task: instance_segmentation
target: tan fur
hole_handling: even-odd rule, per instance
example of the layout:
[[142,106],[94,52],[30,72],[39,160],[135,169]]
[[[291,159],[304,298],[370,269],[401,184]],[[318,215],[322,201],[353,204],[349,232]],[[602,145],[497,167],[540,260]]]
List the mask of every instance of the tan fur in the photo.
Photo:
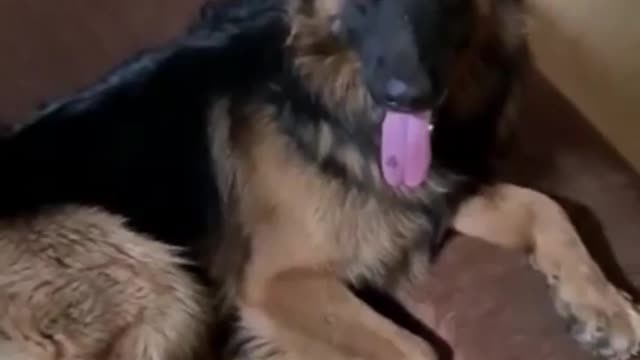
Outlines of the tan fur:
[[295,0],[290,2],[292,30],[287,44],[295,51],[295,63],[296,69],[306,83],[311,92],[319,95],[321,99],[332,109],[345,109],[345,116],[351,118],[371,105],[371,98],[360,76],[360,65],[355,54],[347,47],[336,42],[331,33],[332,27],[340,25],[335,18],[344,0],[325,0],[321,1]]
[[[400,255],[396,251],[405,247],[403,242],[414,236],[421,221],[410,212],[403,212],[391,205],[353,189],[346,189],[340,181],[329,178],[303,159],[292,143],[277,131],[267,109],[260,116],[264,121],[255,121],[252,129],[242,129],[246,137],[233,145],[238,151],[239,160],[237,193],[238,209],[237,218],[242,219],[244,228],[249,234],[274,240],[253,240],[251,264],[247,268],[257,267],[256,272],[264,276],[270,276],[284,269],[309,266],[356,280],[365,273],[367,277],[382,277],[375,275],[383,272],[380,267],[386,257],[392,258]],[[279,187],[288,191],[273,191]],[[265,264],[257,264],[264,258]]]
[[[279,359],[306,359],[313,360],[336,359],[366,359],[379,360],[402,359],[436,359],[435,354],[422,340],[399,328],[389,320],[380,316],[354,296],[335,275],[313,270],[293,270],[281,273],[270,280],[264,292],[264,297],[260,302],[244,304],[242,308],[243,321],[253,332],[270,340],[279,351]],[[303,293],[304,301],[300,301]]]
[[[238,203],[235,218],[243,219],[242,227],[251,241],[251,255],[244,267],[242,287],[238,294],[242,318],[247,327],[273,341],[285,357],[323,359],[331,353],[331,359],[368,354],[374,359],[433,358],[428,346],[367,308],[348,291],[340,279],[349,278],[356,281],[363,276],[386,283],[384,263],[393,263],[403,255],[422,222],[417,216],[403,212],[355,190],[347,190],[339,181],[329,179],[301,158],[290,142],[275,129],[269,109],[261,109],[250,129],[243,129],[243,136],[232,145],[238,155],[237,190],[234,197]],[[298,286],[304,287],[307,300],[298,304]],[[319,347],[319,354],[305,351],[306,346]],[[331,332],[345,335],[329,339]],[[300,309],[291,314],[284,310]]]
[[208,307],[204,291],[193,283],[180,268],[181,261],[174,249],[144,238],[127,230],[120,219],[96,210],[81,208],[65,208],[31,218],[0,222],[0,358],[10,360],[127,360],[158,360],[191,359],[206,333]]

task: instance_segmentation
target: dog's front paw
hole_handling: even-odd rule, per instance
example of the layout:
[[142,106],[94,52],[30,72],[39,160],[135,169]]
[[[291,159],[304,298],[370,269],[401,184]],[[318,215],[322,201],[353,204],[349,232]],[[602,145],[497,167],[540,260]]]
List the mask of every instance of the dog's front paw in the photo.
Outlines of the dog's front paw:
[[570,333],[580,343],[595,354],[613,360],[625,360],[638,353],[640,346],[640,313],[637,307],[632,304],[630,297],[608,284],[596,285],[590,282],[588,287],[579,290],[579,286],[573,286],[565,284],[556,284],[555,303],[559,313],[567,319]]

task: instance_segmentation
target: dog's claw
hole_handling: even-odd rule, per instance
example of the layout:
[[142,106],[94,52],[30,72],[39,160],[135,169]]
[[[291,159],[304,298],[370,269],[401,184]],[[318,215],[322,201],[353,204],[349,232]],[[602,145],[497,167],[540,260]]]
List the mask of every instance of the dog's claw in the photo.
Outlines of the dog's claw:
[[640,349],[640,313],[637,305],[633,304],[629,295],[614,289],[612,285],[606,285],[599,294],[595,297],[598,301],[589,300],[575,296],[578,292],[567,289],[556,289],[556,306],[560,314],[566,317],[570,334],[581,344],[595,355],[612,360],[625,360],[637,355]]

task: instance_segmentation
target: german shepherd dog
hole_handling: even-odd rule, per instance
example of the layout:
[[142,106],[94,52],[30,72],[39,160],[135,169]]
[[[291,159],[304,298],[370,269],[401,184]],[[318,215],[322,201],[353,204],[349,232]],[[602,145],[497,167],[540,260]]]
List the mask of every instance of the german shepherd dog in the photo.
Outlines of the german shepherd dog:
[[573,335],[598,355],[625,360],[639,349],[640,318],[628,296],[611,285],[586,251],[564,212],[552,199],[531,190],[496,181],[492,171],[508,119],[515,117],[519,71],[527,59],[523,37],[523,10],[519,0],[230,0],[207,7],[202,19],[181,38],[163,48],[147,51],[116,69],[93,87],[41,109],[34,119],[0,142],[0,208],[3,218],[0,237],[0,359],[132,359],[167,360],[196,358],[199,346],[209,342],[209,325],[228,315],[235,319],[226,357],[241,359],[355,359],[410,360],[437,358],[429,345],[370,308],[350,289],[368,285],[393,294],[421,276],[449,229],[524,253],[548,280],[560,314],[570,320]]

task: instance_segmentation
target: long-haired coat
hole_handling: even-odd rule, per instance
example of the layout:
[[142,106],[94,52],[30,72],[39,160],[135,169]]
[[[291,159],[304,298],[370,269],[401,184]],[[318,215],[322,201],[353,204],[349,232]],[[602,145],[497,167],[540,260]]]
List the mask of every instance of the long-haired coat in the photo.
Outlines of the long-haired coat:
[[[44,108],[31,122],[0,143],[0,211],[5,218],[0,242],[0,303],[0,357],[14,359],[186,359],[195,356],[197,346],[210,342],[207,322],[234,318],[224,356],[246,359],[435,359],[430,346],[371,309],[350,291],[350,286],[372,286],[392,293],[420,277],[449,229],[527,253],[552,286],[559,312],[571,320],[574,336],[597,353],[620,360],[637,351],[640,338],[640,318],[627,297],[612,286],[592,261],[560,207],[542,194],[494,181],[493,162],[509,120],[515,116],[519,72],[526,59],[522,8],[519,0],[229,0],[207,8],[201,21],[175,43],[144,53],[115,70],[91,88]],[[157,241],[182,247],[192,267]]]

